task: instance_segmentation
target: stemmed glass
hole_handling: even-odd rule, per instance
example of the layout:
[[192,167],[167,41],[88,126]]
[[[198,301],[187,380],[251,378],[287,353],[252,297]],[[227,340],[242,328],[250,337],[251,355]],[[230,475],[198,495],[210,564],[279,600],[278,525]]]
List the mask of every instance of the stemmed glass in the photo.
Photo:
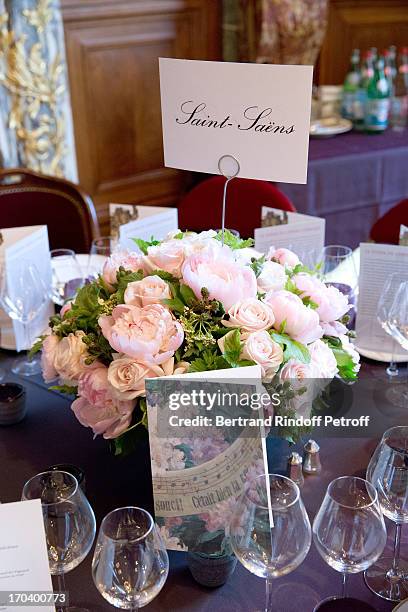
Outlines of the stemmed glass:
[[[393,331],[390,326],[390,311],[395,299],[398,290],[403,282],[408,282],[408,274],[393,273],[386,280],[382,289],[377,307],[377,320],[386,333],[394,337]],[[395,379],[400,376],[400,374],[397,363],[394,360],[394,354],[392,354],[390,363],[386,370],[388,377]]]
[[399,601],[408,597],[408,563],[400,558],[400,546],[402,525],[408,522],[408,426],[398,426],[389,429],[385,432],[370,461],[367,471],[367,478],[377,489],[379,502],[385,516],[396,524],[393,557],[382,557],[365,574],[365,580],[368,587],[374,592],[383,598],[392,601]]
[[117,239],[113,236],[104,236],[93,240],[91,246],[88,262],[88,276],[96,278],[102,271],[104,260],[112,254],[117,245]]
[[[59,592],[66,592],[65,579],[65,574],[77,567],[85,558],[91,549],[95,537],[96,527],[95,517],[92,509],[77,481],[73,475],[63,471],[47,471],[39,474],[30,479],[23,487],[22,500],[41,499],[50,568],[51,575],[57,575]],[[84,609],[64,607],[61,611],[66,612],[84,610]]]
[[92,565],[93,578],[97,589],[108,602],[115,607],[135,611],[151,602],[163,588],[168,575],[169,563],[167,552],[151,515],[145,510],[135,507],[124,507],[112,511],[104,518],[99,532]]
[[321,268],[320,272],[323,278],[326,283],[335,287],[342,293],[348,297],[349,301],[353,306],[353,309],[348,313],[351,318],[348,326],[352,328],[354,325],[355,314],[357,305],[358,277],[353,257],[353,253],[352,249],[346,246],[338,245],[329,245],[324,247],[321,256]]
[[82,270],[77,260],[75,252],[69,249],[55,249],[50,251],[51,258],[52,278],[52,295],[54,303],[62,306],[66,300],[72,298],[75,294],[76,290],[83,285],[84,281]]
[[[264,475],[255,478],[237,504],[230,525],[230,537],[232,549],[242,565],[252,573],[266,579],[266,612],[272,611],[272,580],[295,570],[304,560],[309,550],[311,542],[311,532],[310,523],[300,495],[299,487],[289,478],[276,474]],[[268,506],[269,492],[273,522],[272,528]]]
[[[313,536],[315,545],[319,553],[328,565],[343,575],[343,587],[344,611],[351,602],[347,596],[347,574],[362,572],[374,563],[380,556],[386,544],[386,531],[384,521],[378,501],[376,489],[370,482],[358,477],[344,476],[334,480],[329,484],[325,497],[313,523]],[[324,609],[330,609],[330,601],[336,606],[337,596],[323,602],[316,607],[315,612],[324,605]]]
[[[29,326],[36,318],[49,299],[49,290],[46,286],[36,266],[25,261],[18,269],[15,277],[12,291],[8,289],[5,275],[0,280],[0,305],[9,317],[21,323],[23,328],[23,345],[25,349],[29,349],[32,342]],[[32,376],[41,372],[40,360],[36,357],[33,358],[27,357],[25,359],[16,361],[12,368],[12,372],[24,376]]]

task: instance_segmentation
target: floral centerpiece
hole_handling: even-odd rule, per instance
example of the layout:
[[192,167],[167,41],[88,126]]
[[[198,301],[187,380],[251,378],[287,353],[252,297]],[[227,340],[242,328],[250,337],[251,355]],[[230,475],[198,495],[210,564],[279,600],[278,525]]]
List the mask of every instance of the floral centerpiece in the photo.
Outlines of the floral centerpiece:
[[76,395],[71,407],[80,423],[114,442],[116,453],[121,453],[146,425],[145,379],[149,378],[258,364],[261,368],[264,382],[327,378],[337,375],[348,380],[355,380],[358,369],[358,355],[354,349],[346,326],[350,305],[347,298],[335,287],[324,284],[317,273],[304,267],[295,254],[289,250],[271,248],[266,256],[252,248],[253,240],[241,240],[226,230],[223,244],[220,232],[208,231],[203,233],[177,232],[160,241],[135,240],[140,252],[116,251],[106,262],[100,277],[81,288],[73,301],[65,305],[59,314],[51,317],[49,333],[37,343],[35,350],[42,350],[43,375],[46,383],[58,379],[55,389]]

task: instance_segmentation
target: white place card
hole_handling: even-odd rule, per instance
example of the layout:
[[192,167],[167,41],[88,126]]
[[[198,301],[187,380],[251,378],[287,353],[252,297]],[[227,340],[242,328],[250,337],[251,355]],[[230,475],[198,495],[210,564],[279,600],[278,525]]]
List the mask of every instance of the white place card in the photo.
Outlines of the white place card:
[[325,219],[320,218],[298,213],[288,212],[268,207],[262,207],[262,220],[271,215],[276,221],[276,225],[267,226],[267,227],[256,228],[254,233],[255,243],[255,249],[266,254],[271,246],[278,248],[288,248],[294,251],[305,264],[310,265],[317,262],[325,243]]
[[[53,590],[49,568],[48,557],[42,511],[40,499],[20,502],[0,504],[0,591],[17,593],[31,591],[52,592]],[[22,605],[0,606],[0,611],[15,612],[25,612],[30,608]],[[44,612],[55,612],[55,605],[47,605],[40,608]]]
[[[157,240],[161,240],[165,238],[168,233],[178,229],[178,214],[176,208],[136,205],[137,217],[136,219],[119,226],[119,243],[120,247],[135,251],[139,250],[133,239],[138,238],[149,241],[153,238]],[[119,205],[111,204],[110,211],[114,211],[114,207]]]
[[[34,264],[44,284],[45,290],[51,288],[51,277],[52,277],[47,226],[28,226],[26,227],[9,228],[0,230],[3,241],[0,247],[0,272],[6,275],[7,292],[11,299],[19,298],[16,280],[19,270],[25,265]],[[53,301],[49,298],[38,314],[28,326],[29,343],[25,340],[23,327],[21,323],[10,319],[0,308],[0,321],[1,325],[0,344],[1,348],[22,350],[30,348],[37,337],[47,329],[49,317],[54,313]]]
[[408,247],[403,246],[368,243],[362,243],[360,247],[360,261],[359,292],[356,325],[356,346],[361,353],[367,357],[376,356],[383,361],[408,361],[408,352],[403,350],[400,344],[384,331],[377,319],[377,310],[378,304],[384,284],[389,276],[393,273],[405,273],[408,269]]
[[165,166],[219,175],[218,162],[223,155],[233,155],[240,164],[239,177],[295,183],[306,183],[308,154],[313,66],[305,66],[215,62],[160,58],[160,78]]
[[399,240],[399,244],[403,246],[408,246],[408,226],[401,224],[400,229]]

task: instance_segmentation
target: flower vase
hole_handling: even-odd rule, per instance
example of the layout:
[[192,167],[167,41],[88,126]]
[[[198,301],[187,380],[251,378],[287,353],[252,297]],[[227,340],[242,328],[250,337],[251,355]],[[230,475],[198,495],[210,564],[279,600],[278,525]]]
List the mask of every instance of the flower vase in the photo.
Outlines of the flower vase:
[[208,587],[219,587],[226,583],[235,570],[237,564],[237,560],[234,554],[210,555],[200,552],[188,552],[187,557],[188,566],[193,577],[199,584]]

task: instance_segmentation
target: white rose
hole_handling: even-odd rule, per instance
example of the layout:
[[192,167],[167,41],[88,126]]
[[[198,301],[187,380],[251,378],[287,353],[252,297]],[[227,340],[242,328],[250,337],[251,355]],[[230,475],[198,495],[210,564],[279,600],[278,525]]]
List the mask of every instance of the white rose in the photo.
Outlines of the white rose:
[[311,358],[311,364],[316,368],[317,378],[324,378],[331,379],[336,375],[338,371],[336,359],[332,351],[326,343],[319,339],[308,346],[308,348]]
[[277,371],[283,361],[283,351],[281,346],[277,343],[273,341],[269,334],[265,331],[257,331],[259,332],[250,333],[244,341],[244,347],[240,358],[251,360],[261,366],[262,372],[262,378],[264,382],[269,382]]
[[287,278],[284,267],[279,263],[272,261],[266,261],[263,266],[260,274],[257,279],[257,285],[260,292],[266,292],[279,290],[284,288],[287,282]]
[[121,356],[117,354],[114,359],[110,364],[108,370],[108,381],[111,386],[116,392],[116,396],[122,400],[132,400],[139,396],[145,396],[145,379],[150,378],[157,377],[162,375],[161,367],[154,364],[146,364],[135,361],[135,359],[125,356]]
[[255,332],[269,329],[273,325],[275,320],[272,309],[266,304],[255,298],[248,298],[238,302],[228,310],[229,320],[222,323],[227,327],[237,327],[246,332]]
[[54,366],[62,380],[77,382],[80,374],[84,372],[87,367],[85,364],[85,360],[88,356],[87,348],[83,340],[86,334],[82,331],[77,331],[75,334],[71,333],[62,339],[55,348]]
[[147,255],[144,259],[145,265],[150,272],[158,269],[166,271],[177,277],[181,277],[181,269],[186,256],[184,241],[177,239],[171,239],[160,244],[160,245],[147,247]]
[[147,276],[142,280],[129,283],[124,295],[124,300],[125,304],[143,307],[150,304],[159,303],[163,300],[171,298],[170,290],[167,283],[157,275]]

